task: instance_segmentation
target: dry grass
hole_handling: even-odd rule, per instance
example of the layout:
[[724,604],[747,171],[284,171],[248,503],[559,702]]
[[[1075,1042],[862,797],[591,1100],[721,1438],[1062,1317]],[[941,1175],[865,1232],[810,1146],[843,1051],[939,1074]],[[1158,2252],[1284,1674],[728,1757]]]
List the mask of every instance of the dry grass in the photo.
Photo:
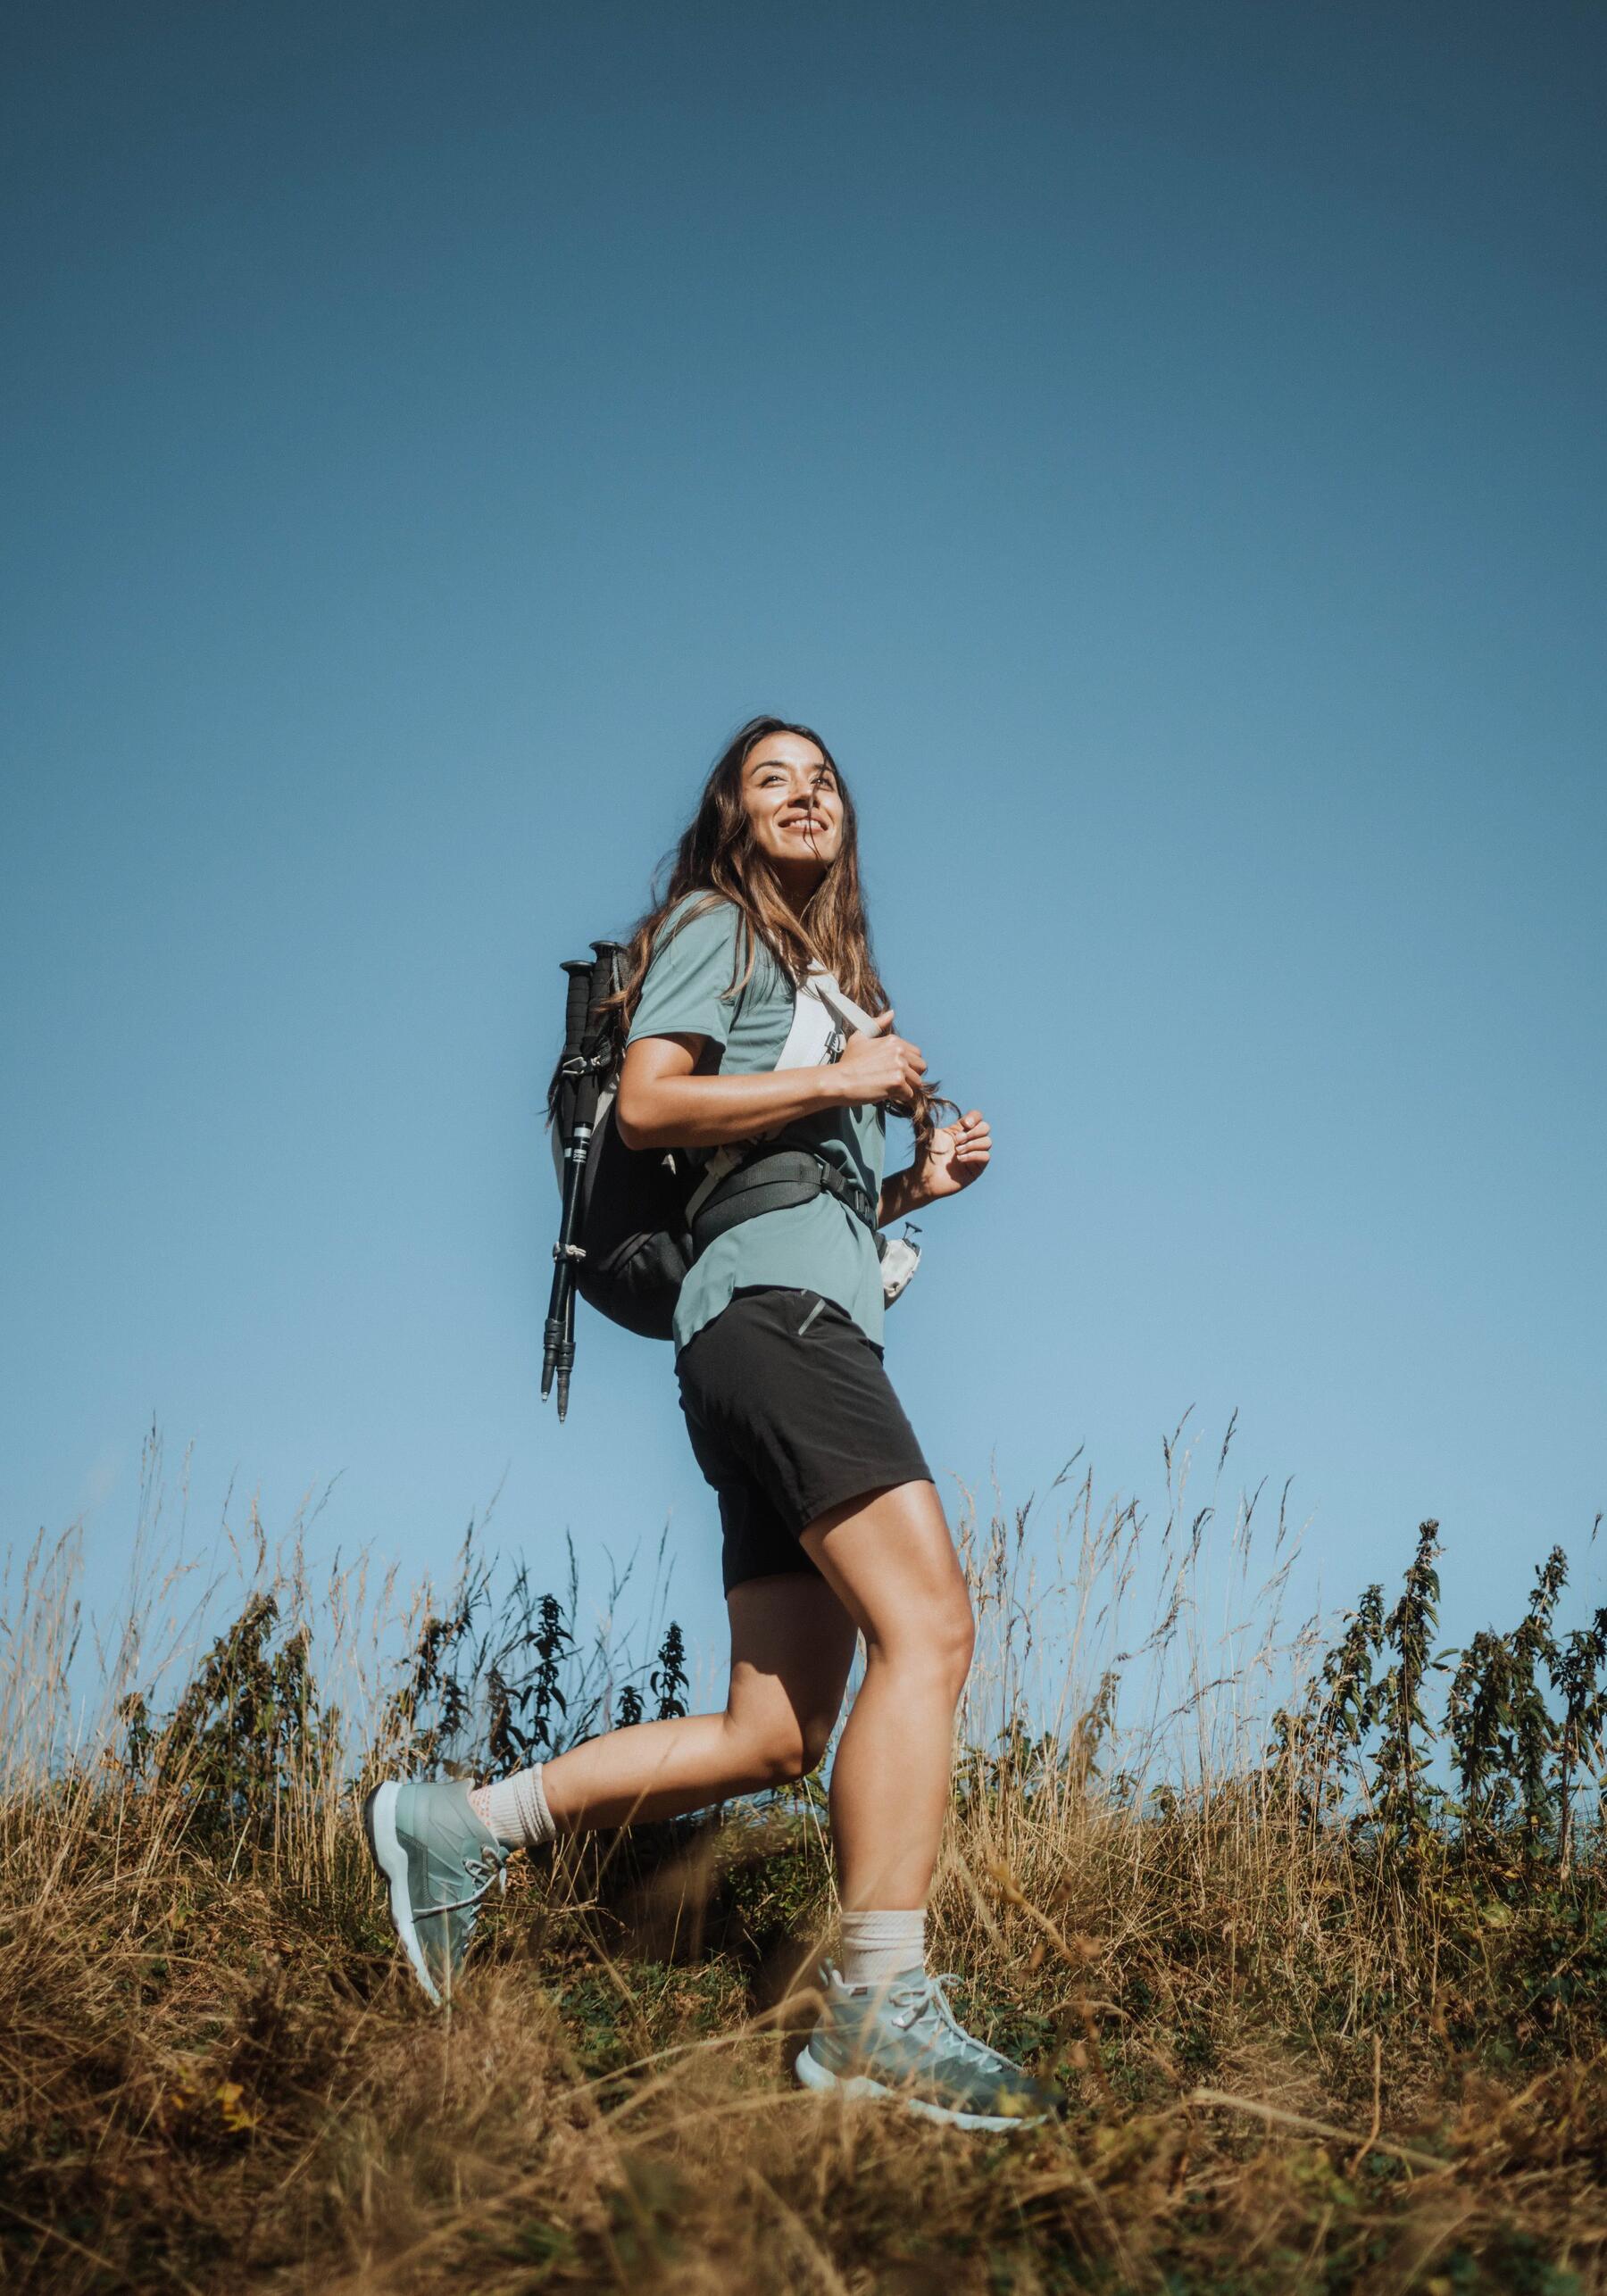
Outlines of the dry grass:
[[[1117,1510],[1095,1525],[1084,1484],[1058,1563],[1033,1577],[1022,1518],[963,1527],[984,1636],[935,1905],[936,1966],[966,1973],[960,2005],[980,2031],[1068,2083],[1076,2109],[1062,2128],[981,2139],[796,2089],[788,2067],[809,2022],[808,1976],[832,1910],[819,1784],[703,1820],[568,1844],[555,1863],[523,1861],[475,1952],[471,1981],[449,2022],[430,2012],[394,1953],[361,1844],[351,1776],[396,1757],[399,1707],[350,1664],[357,1623],[376,1616],[349,1578],[334,1593],[348,1700],[341,1720],[323,1710],[298,1628],[331,1617],[248,1546],[246,1568],[283,1612],[250,1648],[304,1653],[254,1706],[237,1679],[166,1703],[183,1724],[131,1745],[128,1697],[142,1667],[131,1635],[112,1653],[102,1713],[71,1737],[70,1552],[42,1556],[6,1604],[0,1902],[0,2250],[17,2290],[407,2290],[920,2291],[1149,2290],[1595,2291],[1607,2287],[1607,1940],[1598,1832],[1578,1841],[1568,1869],[1508,1834],[1471,1846],[1447,1817],[1397,1840],[1325,1797],[1309,1737],[1295,1762],[1261,1759],[1269,1690],[1306,1642],[1277,1631],[1278,1551],[1263,1601],[1249,1597],[1253,1527],[1236,1510],[1221,1627],[1201,1626],[1200,1530],[1180,1502],[1160,1533]],[[1126,1651],[1126,1612],[1142,1596],[1154,1620],[1143,1661]]]

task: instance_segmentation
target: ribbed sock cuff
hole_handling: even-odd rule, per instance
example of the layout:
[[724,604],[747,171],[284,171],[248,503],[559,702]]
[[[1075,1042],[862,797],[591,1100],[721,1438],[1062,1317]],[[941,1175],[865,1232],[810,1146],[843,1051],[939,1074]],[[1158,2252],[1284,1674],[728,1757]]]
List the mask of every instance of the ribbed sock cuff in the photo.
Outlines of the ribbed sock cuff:
[[495,1782],[485,1793],[485,1821],[489,1830],[506,1846],[534,1847],[555,1839],[556,1827],[548,1808],[542,1782],[543,1765],[537,1764],[508,1778]]
[[924,1968],[926,1914],[923,1909],[847,1912],[842,1916],[840,1973],[845,1983],[851,1985],[878,1984],[908,1972]]

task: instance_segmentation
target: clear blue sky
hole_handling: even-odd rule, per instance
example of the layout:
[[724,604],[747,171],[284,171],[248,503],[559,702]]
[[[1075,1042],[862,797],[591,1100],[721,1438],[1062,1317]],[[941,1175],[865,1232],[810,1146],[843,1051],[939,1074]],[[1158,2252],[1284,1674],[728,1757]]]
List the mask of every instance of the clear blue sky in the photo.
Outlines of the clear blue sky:
[[926,1223],[927,1268],[890,1325],[889,1362],[936,1466],[1022,1499],[1082,1443],[1100,1494],[1159,1498],[1162,1435],[1192,1403],[1211,1452],[1238,1407],[1228,1480],[1293,1477],[1305,1590],[1337,1604],[1404,1563],[1420,1516],[1443,1519],[1449,1633],[1509,1613],[1552,1541],[1600,1600],[1607,1498],[1604,452],[1607,21],[1595,6],[1110,4],[84,6],[10,12],[5,70],[4,1063],[1,1464],[6,1540],[83,1515],[103,1593],[129,1544],[143,1428],[193,1449],[191,1523],[215,1523],[226,1485],[259,1491],[271,1530],[338,1476],[315,1537],[442,1573],[467,1518],[501,1485],[495,1530],[554,1577],[560,1540],[647,1553],[670,1517],[673,1607],[706,1651],[722,1633],[714,1516],[684,1442],[668,1353],[586,1319],[568,1427],[536,1402],[554,1195],[539,1116],[564,955],[629,922],[722,737],[762,708],[818,723],[856,791],[878,949],[903,1028],[997,1130],[995,1173]]

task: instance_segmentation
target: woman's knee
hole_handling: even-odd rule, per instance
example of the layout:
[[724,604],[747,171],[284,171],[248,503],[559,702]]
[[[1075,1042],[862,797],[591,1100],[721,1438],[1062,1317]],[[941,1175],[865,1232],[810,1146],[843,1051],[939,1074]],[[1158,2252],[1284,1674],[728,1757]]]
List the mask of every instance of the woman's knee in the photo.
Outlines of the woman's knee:
[[881,1663],[892,1665],[902,1675],[933,1678],[957,1699],[969,1674],[975,1648],[975,1625],[968,1591],[962,1579],[952,1591],[905,1613],[890,1630],[867,1636],[868,1653]]
[[962,1585],[955,1597],[945,1606],[937,1635],[939,1659],[953,1694],[957,1698],[963,1688],[970,1669],[975,1648],[975,1622],[968,1591]]

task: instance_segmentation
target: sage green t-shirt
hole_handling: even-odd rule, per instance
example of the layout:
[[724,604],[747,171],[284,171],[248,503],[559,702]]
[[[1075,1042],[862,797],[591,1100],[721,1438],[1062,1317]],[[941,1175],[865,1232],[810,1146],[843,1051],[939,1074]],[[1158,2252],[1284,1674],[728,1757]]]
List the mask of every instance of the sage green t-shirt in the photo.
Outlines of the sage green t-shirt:
[[[709,1040],[703,1066],[729,1076],[773,1070],[790,1031],[795,998],[793,984],[762,944],[747,986],[737,994],[739,911],[723,897],[695,914],[708,895],[694,894],[682,902],[663,923],[629,1031],[629,1042],[650,1036],[688,1035]],[[839,1305],[876,1344],[882,1340],[884,1305],[878,1255],[869,1230],[844,1204],[825,1192],[807,1203],[745,1220],[714,1241],[693,1264],[679,1294],[673,1325],[677,1352],[724,1309],[739,1285],[772,1284],[812,1291]],[[885,1116],[878,1104],[828,1109],[784,1127],[775,1138],[815,1148],[878,1202],[885,1153]]]

